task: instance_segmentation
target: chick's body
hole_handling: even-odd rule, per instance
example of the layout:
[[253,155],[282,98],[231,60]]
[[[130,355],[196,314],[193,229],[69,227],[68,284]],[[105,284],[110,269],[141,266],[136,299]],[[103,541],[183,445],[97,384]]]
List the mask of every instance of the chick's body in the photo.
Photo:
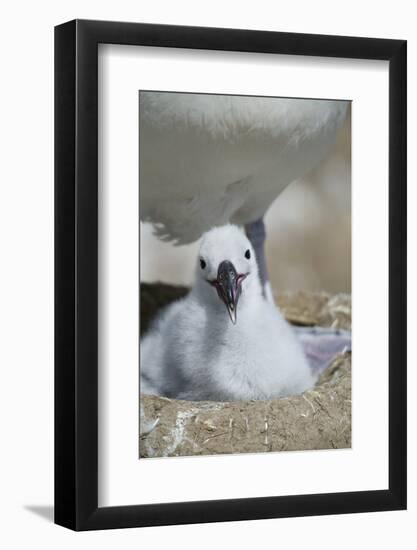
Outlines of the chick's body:
[[[312,386],[314,381],[310,368],[293,331],[274,304],[267,301],[262,295],[254,253],[247,259],[244,252],[252,251],[251,246],[245,235],[233,225],[211,230],[203,241],[199,258],[204,257],[204,270],[198,265],[195,285],[187,296],[166,308],[142,340],[141,351],[141,392],[189,400],[213,400],[217,401],[267,399],[299,393]],[[236,313],[236,324],[232,323],[226,309],[210,282],[215,275],[217,267],[224,259],[232,260],[238,272],[246,275],[242,283]]]

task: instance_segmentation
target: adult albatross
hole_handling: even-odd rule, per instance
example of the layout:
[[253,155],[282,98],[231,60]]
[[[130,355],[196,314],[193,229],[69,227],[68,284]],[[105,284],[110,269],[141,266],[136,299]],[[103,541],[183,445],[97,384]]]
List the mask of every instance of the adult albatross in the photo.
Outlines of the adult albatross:
[[255,251],[264,294],[271,299],[264,250],[265,230],[262,218],[274,200],[290,183],[306,174],[326,156],[346,115],[349,102],[337,101],[157,92],[140,92],[140,214],[142,220],[154,224],[156,234],[160,239],[178,244],[192,243],[213,227],[231,223],[243,226]]

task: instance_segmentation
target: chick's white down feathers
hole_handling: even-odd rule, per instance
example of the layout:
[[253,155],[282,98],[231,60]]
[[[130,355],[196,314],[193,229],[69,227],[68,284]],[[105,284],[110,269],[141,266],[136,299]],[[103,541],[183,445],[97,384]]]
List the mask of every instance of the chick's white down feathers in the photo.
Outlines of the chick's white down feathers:
[[[261,399],[268,399],[300,393],[313,385],[314,379],[307,361],[291,327],[284,319],[276,306],[265,299],[262,294],[255,254],[249,241],[241,229],[232,225],[214,228],[203,236],[196,265],[195,283],[189,294],[184,298],[175,302],[162,311],[141,342],[141,392],[188,400],[210,400],[219,401]],[[225,261],[231,262],[238,273],[247,275],[241,284],[241,291],[236,310],[237,317],[236,324],[232,323],[225,305],[210,282],[216,279],[219,265]]]

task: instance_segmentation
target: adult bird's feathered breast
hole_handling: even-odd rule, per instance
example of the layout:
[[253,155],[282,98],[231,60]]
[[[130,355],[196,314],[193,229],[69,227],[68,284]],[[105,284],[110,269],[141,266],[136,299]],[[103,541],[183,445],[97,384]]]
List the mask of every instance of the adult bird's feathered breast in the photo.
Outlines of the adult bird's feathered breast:
[[261,218],[278,195],[294,180],[301,177],[321,161],[327,153],[346,114],[348,102],[335,101],[155,92],[140,92],[140,206],[141,220],[155,223],[155,232],[161,239],[180,244],[193,242],[212,227],[229,223],[246,225]]

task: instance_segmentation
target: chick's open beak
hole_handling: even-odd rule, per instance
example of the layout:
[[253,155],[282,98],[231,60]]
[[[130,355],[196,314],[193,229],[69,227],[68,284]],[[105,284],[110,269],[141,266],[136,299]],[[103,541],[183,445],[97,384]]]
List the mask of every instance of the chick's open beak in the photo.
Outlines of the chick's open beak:
[[236,324],[236,320],[237,318],[236,313],[238,301],[241,293],[241,282],[247,276],[245,275],[238,274],[232,262],[225,260],[220,263],[218,269],[217,280],[212,283],[216,287],[218,295],[226,306],[231,320],[233,324]]

